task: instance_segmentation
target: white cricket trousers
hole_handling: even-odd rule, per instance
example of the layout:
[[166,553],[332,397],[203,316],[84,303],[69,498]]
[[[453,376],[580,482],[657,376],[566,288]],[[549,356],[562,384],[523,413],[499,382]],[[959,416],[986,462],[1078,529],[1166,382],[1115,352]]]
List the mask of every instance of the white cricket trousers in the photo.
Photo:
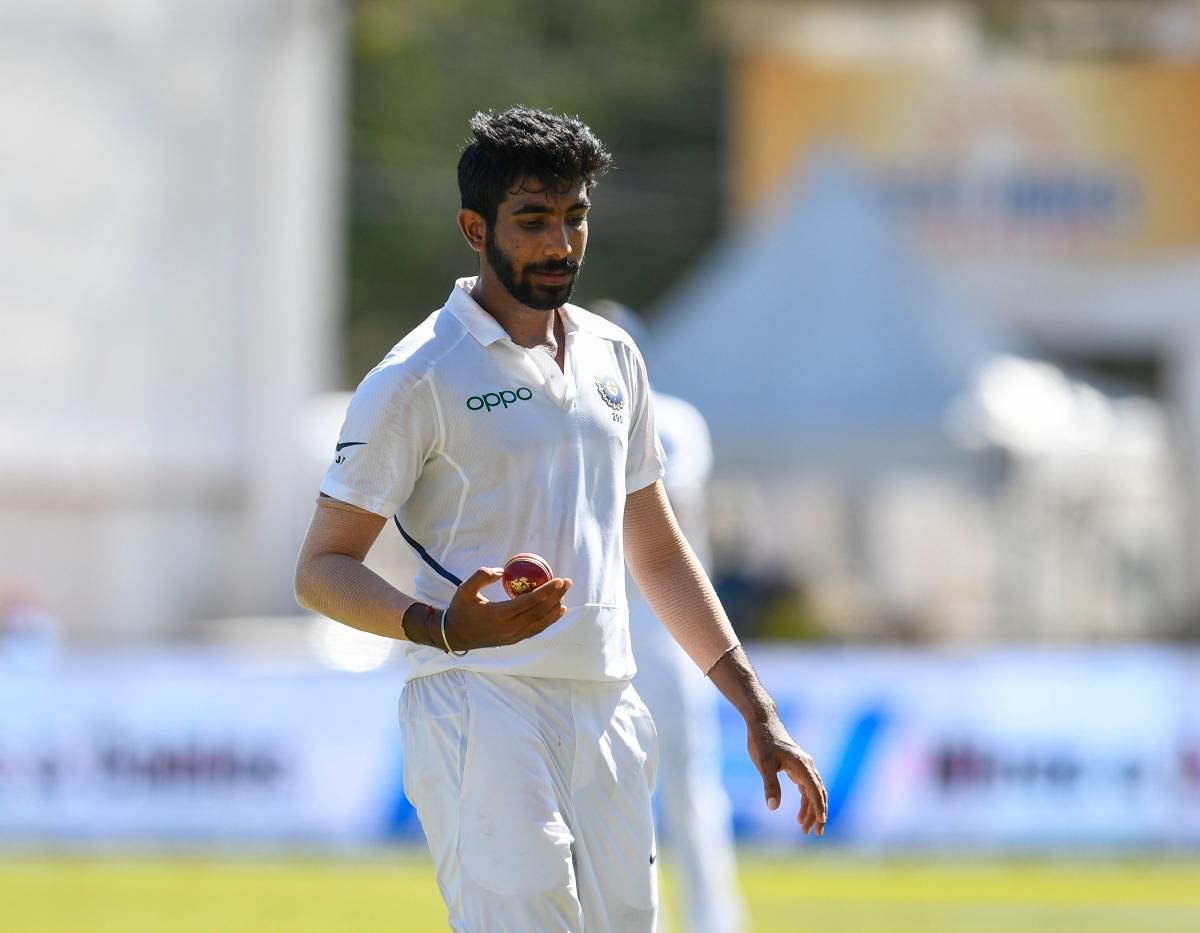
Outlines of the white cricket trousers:
[[400,698],[405,790],[420,819],[435,865],[438,885],[449,912],[450,928],[463,933],[648,932],[655,930],[658,902],[656,855],[650,798],[657,764],[657,740],[650,714],[630,683],[573,681],[452,670],[409,681]]

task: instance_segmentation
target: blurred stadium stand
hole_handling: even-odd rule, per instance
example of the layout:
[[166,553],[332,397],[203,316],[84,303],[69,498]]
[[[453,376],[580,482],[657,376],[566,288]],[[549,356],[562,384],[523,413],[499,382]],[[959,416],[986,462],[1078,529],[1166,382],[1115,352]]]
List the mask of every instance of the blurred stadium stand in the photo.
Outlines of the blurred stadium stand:
[[315,392],[335,387],[338,338],[343,92],[342,5],[328,0],[80,4],[9,0],[0,5],[0,110],[5,120],[0,241],[6,272],[0,279],[0,309],[6,333],[0,364],[0,422],[5,440],[0,471],[0,588],[30,585],[42,592],[71,642],[192,636],[191,622],[220,615],[289,611],[291,568],[313,496],[312,480],[293,469],[301,442],[294,415]]

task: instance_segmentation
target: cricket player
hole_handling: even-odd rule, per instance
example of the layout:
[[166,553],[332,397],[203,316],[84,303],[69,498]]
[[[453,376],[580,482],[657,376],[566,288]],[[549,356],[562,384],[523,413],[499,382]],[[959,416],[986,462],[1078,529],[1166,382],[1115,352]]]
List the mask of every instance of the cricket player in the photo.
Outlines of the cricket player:
[[[568,302],[585,254],[592,189],[612,159],[590,129],[577,119],[523,108],[476,115],[458,165],[460,232],[479,259],[478,275],[458,280],[444,305],[407,336],[362,381],[351,402],[297,565],[295,594],[302,605],[362,630],[404,641],[407,677],[400,701],[406,789],[425,831],[452,929],[463,931],[652,931],[659,903],[650,799],[657,758],[654,724],[635,690],[624,587],[625,562],[668,631],[746,720],[749,754],[762,775],[768,808],[780,805],[780,770],[801,790],[799,820],[804,832],[823,832],[827,796],[812,759],[793,742],[747,660],[698,560],[680,532],[662,488],[663,461],[644,362],[632,340],[619,328]],[[398,591],[362,565],[369,548],[389,519],[423,559],[411,595]],[[490,588],[502,577],[498,565],[517,552],[537,552],[560,574],[541,587],[510,600]]]

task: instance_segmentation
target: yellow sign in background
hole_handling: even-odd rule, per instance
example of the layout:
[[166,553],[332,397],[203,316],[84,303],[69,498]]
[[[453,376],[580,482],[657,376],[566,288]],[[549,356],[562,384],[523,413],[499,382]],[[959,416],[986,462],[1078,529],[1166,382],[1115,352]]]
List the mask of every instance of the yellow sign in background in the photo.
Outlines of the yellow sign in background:
[[925,243],[940,251],[981,254],[1023,252],[1078,256],[1133,257],[1189,251],[1200,243],[1200,66],[1145,63],[1055,63],[931,70],[900,67],[818,67],[771,54],[743,59],[735,77],[732,167],[734,210],[741,215],[778,192],[799,164],[811,163],[814,153],[829,150],[862,169]]

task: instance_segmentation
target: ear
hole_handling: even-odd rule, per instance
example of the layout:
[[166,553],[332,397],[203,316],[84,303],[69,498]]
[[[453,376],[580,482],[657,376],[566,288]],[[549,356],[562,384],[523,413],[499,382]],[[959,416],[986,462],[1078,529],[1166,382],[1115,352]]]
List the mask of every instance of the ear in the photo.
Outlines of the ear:
[[486,249],[487,223],[483,215],[473,210],[467,209],[461,209],[457,216],[459,228],[472,250],[480,254],[484,253]]

